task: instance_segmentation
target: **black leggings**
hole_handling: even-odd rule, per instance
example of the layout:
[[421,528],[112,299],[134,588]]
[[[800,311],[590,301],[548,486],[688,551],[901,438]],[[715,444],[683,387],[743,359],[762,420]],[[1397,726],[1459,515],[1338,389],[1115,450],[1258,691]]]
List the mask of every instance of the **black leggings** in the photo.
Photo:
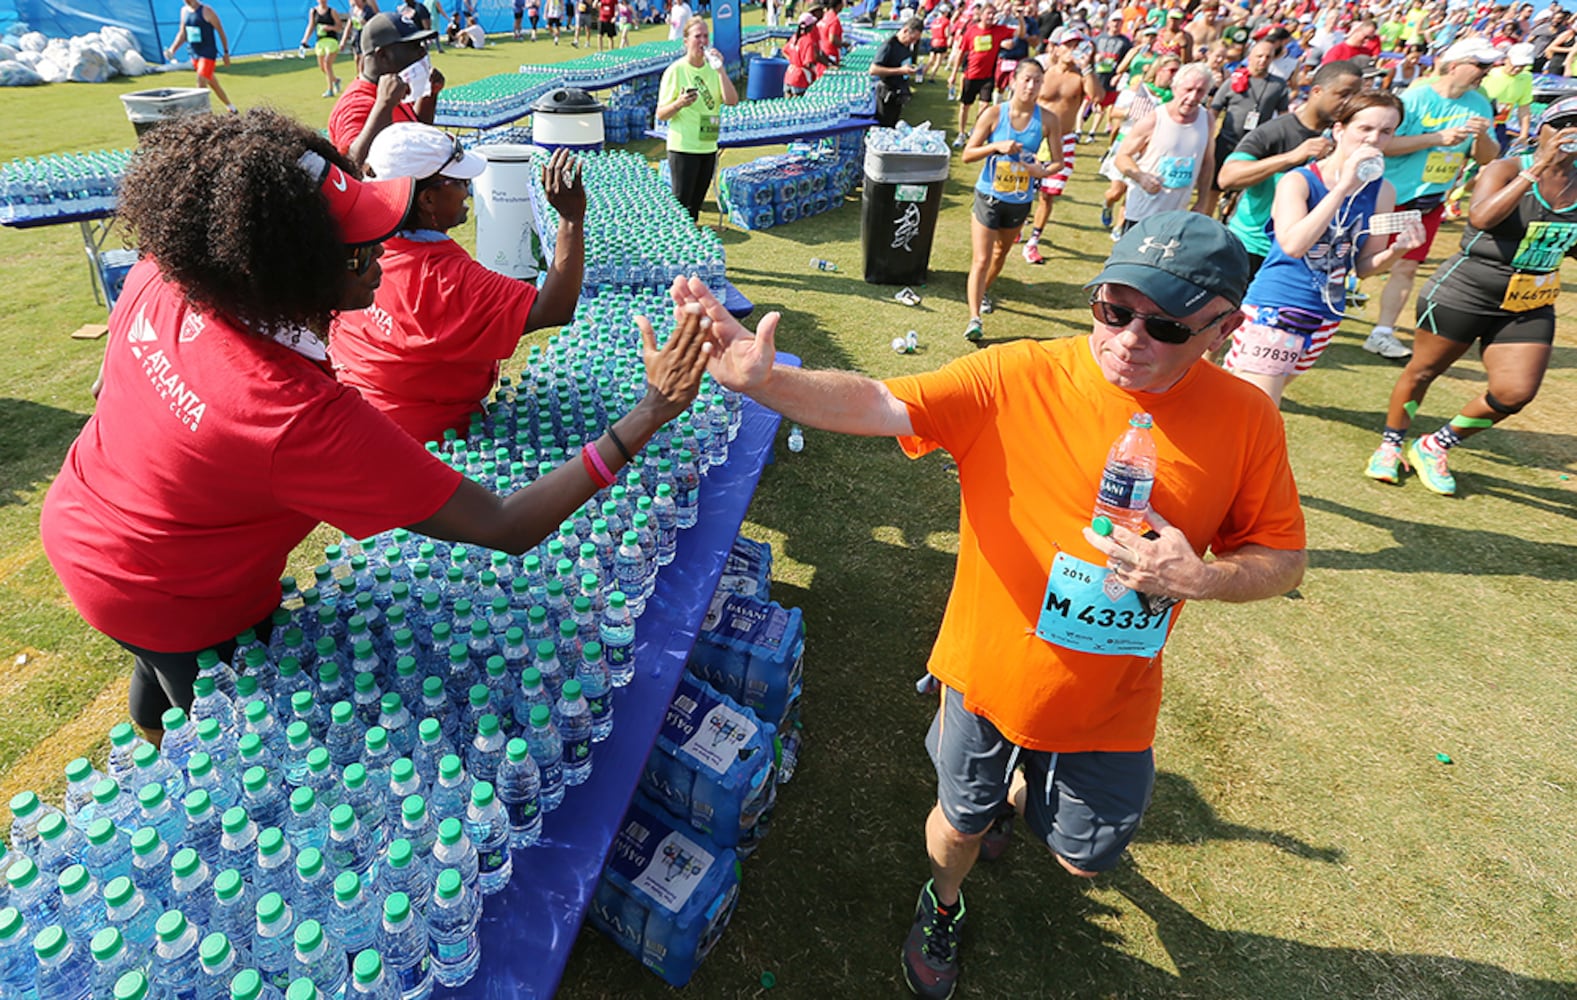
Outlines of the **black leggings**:
[[[134,666],[129,689],[129,711],[133,721],[144,730],[163,730],[163,713],[173,706],[189,711],[193,697],[193,684],[198,674],[197,657],[201,651],[167,653],[148,650],[117,639],[117,643],[134,655]],[[232,638],[211,646],[225,662],[231,662],[236,648],[236,640]],[[266,643],[272,631],[272,615],[252,627],[259,640]]]
[[667,155],[672,181],[672,189],[676,198],[689,213],[693,221],[697,221],[715,172],[717,153],[684,153],[670,150]]

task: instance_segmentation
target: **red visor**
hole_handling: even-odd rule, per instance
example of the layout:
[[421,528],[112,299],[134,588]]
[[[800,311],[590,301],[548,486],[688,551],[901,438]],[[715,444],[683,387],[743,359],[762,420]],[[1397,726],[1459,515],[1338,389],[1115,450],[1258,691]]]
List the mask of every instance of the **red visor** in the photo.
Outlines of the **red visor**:
[[414,179],[407,177],[363,181],[350,175],[315,152],[309,150],[300,157],[297,164],[311,175],[320,179],[320,189],[343,242],[348,245],[359,245],[379,242],[398,230],[413,201]]

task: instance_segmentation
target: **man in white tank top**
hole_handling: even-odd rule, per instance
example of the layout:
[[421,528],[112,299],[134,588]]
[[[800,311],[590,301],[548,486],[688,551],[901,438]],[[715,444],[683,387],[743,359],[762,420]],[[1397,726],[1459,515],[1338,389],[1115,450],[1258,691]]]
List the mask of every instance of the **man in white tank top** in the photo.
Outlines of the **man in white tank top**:
[[1200,62],[1182,67],[1173,79],[1173,99],[1155,110],[1131,130],[1118,151],[1114,164],[1129,183],[1124,228],[1153,215],[1188,208],[1192,192],[1196,210],[1206,196],[1214,169],[1212,115],[1204,105],[1211,81],[1210,71]]

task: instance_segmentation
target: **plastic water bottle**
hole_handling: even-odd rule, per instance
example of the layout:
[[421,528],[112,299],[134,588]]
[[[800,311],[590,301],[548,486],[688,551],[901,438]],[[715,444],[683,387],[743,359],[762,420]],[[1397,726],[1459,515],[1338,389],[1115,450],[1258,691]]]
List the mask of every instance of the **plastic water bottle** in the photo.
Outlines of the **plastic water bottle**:
[[283,984],[288,985],[293,948],[294,914],[280,893],[271,891],[261,897],[256,904],[256,918],[252,941],[252,961],[265,980],[277,989]]
[[511,849],[522,849],[536,844],[540,840],[542,822],[540,801],[541,785],[540,773],[536,762],[531,756],[526,740],[516,738],[507,743],[505,760],[501,763],[496,785],[498,797],[504,808],[509,824],[509,845]]
[[169,887],[168,880],[170,858],[172,852],[155,827],[143,827],[132,836],[132,879],[152,904],[162,906],[166,901]]
[[434,844],[437,838],[437,830],[424,799],[421,795],[410,795],[402,802],[400,831],[402,838],[410,841],[416,854],[417,862],[425,868],[428,864]]
[[698,517],[700,486],[700,473],[693,452],[687,448],[679,450],[675,470],[675,500],[677,513],[676,524],[679,529],[688,529],[696,524]]
[[673,562],[676,550],[678,513],[672,483],[658,483],[654,495],[652,508],[656,523],[657,551],[656,561],[659,566],[665,566]]
[[294,850],[298,853],[310,848],[322,849],[327,840],[328,832],[328,813],[311,788],[301,787],[292,792],[290,800],[290,811],[283,829]]
[[323,926],[317,919],[307,919],[299,922],[294,934],[293,976],[306,978],[312,981],[327,999],[344,995],[348,968],[346,952],[338,941],[334,941],[325,935]]
[[199,963],[199,931],[180,910],[172,910],[160,916],[156,930],[158,938],[149,977],[152,990],[160,996],[171,998],[189,998],[195,996],[201,971]]
[[298,719],[290,724],[286,731],[287,748],[284,759],[284,784],[290,790],[305,784],[308,767],[307,756],[321,745],[313,735],[310,725],[305,721]]
[[621,591],[615,590],[608,595],[607,604],[599,624],[599,638],[611,684],[616,687],[623,687],[633,679],[635,672],[634,652],[635,628],[633,617],[629,609],[626,595]]
[[464,882],[462,874],[453,868],[446,868],[437,876],[435,892],[427,912],[428,929],[431,946],[433,978],[442,986],[452,988],[463,985],[473,978],[479,966],[481,951],[478,929],[481,907],[480,899],[475,889]]
[[427,925],[421,914],[413,908],[413,901],[404,892],[395,892],[385,900],[381,924],[378,951],[383,956],[387,968],[399,983],[404,1000],[425,1000],[432,994],[432,976]]
[[403,837],[391,842],[380,871],[379,888],[385,899],[395,893],[404,893],[419,911],[425,909],[430,893],[431,886],[428,879],[426,861],[417,857],[413,844]]
[[358,762],[347,767],[342,776],[342,804],[348,805],[354,810],[363,831],[367,833],[372,850],[380,852],[388,837],[386,821],[385,788],[373,788],[368,779],[365,766]]
[[[187,774],[188,791],[182,806],[191,801],[194,792],[203,791],[206,800],[214,810],[216,829],[219,817],[239,800],[239,791],[236,787],[233,775],[228,768],[222,770],[211,755],[200,750],[189,759]],[[188,829],[193,824],[192,816],[188,810]]]
[[55,812],[46,816],[39,825],[39,840],[37,848],[37,864],[46,875],[55,876],[71,865],[80,863],[85,859],[86,842],[81,832],[70,825],[61,813]]
[[462,717],[462,733],[469,735],[475,734],[477,724],[481,716],[491,711],[491,691],[485,683],[480,683],[470,686]]
[[623,533],[615,561],[615,580],[619,591],[625,594],[631,614],[638,617],[644,611],[645,603],[644,592],[647,556],[640,545],[638,533],[632,529]]
[[445,756],[453,753],[453,747],[445,734],[439,721],[434,718],[425,718],[417,727],[418,739],[409,756],[423,785],[432,785],[437,779],[439,761]]
[[184,844],[195,851],[203,860],[213,864],[218,863],[220,855],[220,843],[223,833],[221,813],[214,806],[206,789],[198,788],[188,793],[183,804],[186,820]]
[[82,810],[93,801],[92,790],[104,778],[86,757],[79,757],[68,763],[65,769],[67,784],[63,805],[66,817],[80,829],[84,829],[92,817],[91,809],[85,818]]
[[387,733],[382,727],[374,726],[368,730],[364,738],[362,754],[360,762],[365,767],[369,781],[377,783],[380,787],[388,784],[390,771],[394,763],[398,760],[389,744]]
[[219,932],[211,932],[202,938],[198,948],[199,976],[194,1000],[229,1000],[231,982],[249,961],[249,955],[234,944],[226,934]]
[[477,888],[483,896],[496,894],[506,887],[512,874],[512,860],[510,852],[511,826],[509,820],[497,798],[493,784],[486,781],[478,781],[472,788],[471,800],[467,808],[463,825],[467,836],[475,847],[478,866]]
[[552,718],[552,712],[548,705],[540,705],[532,707],[527,742],[530,755],[538,766],[540,778],[540,807],[543,814],[553,811],[562,802],[566,785],[564,770],[564,746],[562,738]]
[[353,966],[353,974],[347,995],[358,1000],[403,1000],[399,984],[386,974],[381,955],[375,950],[369,948],[357,954]]
[[45,817],[53,814],[64,816],[59,809],[45,803],[32,791],[22,791],[13,796],[9,804],[13,817],[10,831],[12,848],[25,855],[36,857],[40,839],[37,827]]
[[48,926],[39,932],[32,943],[38,961],[37,976],[37,1000],[90,1000],[89,990],[92,968],[91,956],[86,949],[77,948],[63,929],[58,926]]
[[555,722],[563,739],[564,753],[564,780],[567,785],[574,786],[584,783],[590,776],[592,768],[592,728],[590,710],[583,696],[580,681],[569,680],[564,683],[559,700],[555,708]]
[[418,734],[417,727],[410,712],[406,707],[403,696],[396,692],[391,691],[381,695],[375,725],[384,729],[395,754],[401,757],[410,756],[415,748]]
[[140,969],[135,969],[124,974],[114,985],[112,993],[114,1000],[147,1000],[151,995],[151,985],[145,972]]
[[263,744],[264,749],[276,761],[283,759],[286,746],[285,730],[278,722],[271,706],[264,699],[255,699],[246,704],[243,713],[242,734],[256,734]]
[[236,674],[230,665],[224,662],[215,650],[204,650],[197,655],[198,677],[212,677],[216,690],[233,700],[236,689]]
[[150,902],[130,878],[123,876],[114,879],[104,887],[106,918],[110,926],[117,928],[134,955],[145,956],[152,949],[155,936],[155,925],[160,913],[156,904]]
[[[234,730],[238,721],[235,704],[231,697],[218,689],[213,678],[200,675],[193,683],[194,698],[191,707],[190,716],[194,723],[211,719],[218,723],[223,730]],[[166,744],[169,738],[167,732],[165,739]]]
[[489,691],[489,703],[491,712],[498,716],[500,728],[506,735],[512,731],[515,726],[513,711],[515,687],[508,669],[508,664],[502,655],[494,655],[488,658],[486,665],[486,685]]
[[317,746],[307,754],[308,769],[303,787],[313,792],[317,802],[326,812],[339,803],[342,797],[339,771],[334,765],[327,749]]
[[127,946],[119,930],[113,927],[105,927],[93,935],[89,947],[93,960],[93,968],[90,974],[90,994],[95,998],[113,996],[115,985],[124,974],[142,968],[143,960],[140,955],[134,955]]
[[212,869],[192,848],[188,847],[178,851],[172,861],[170,890],[168,896],[170,907],[186,914],[197,925],[205,928],[209,926],[214,895]]
[[242,804],[248,814],[260,828],[283,826],[288,806],[282,787],[270,778],[270,774],[261,767],[251,767],[242,774],[243,793]]
[[19,910],[30,926],[42,928],[57,922],[60,902],[57,880],[41,871],[33,860],[24,856],[12,862],[5,874],[11,889],[11,904]]
[[215,876],[208,928],[221,933],[229,939],[234,947],[240,948],[248,945],[251,940],[255,919],[255,896],[236,869],[226,869]]
[[135,770],[134,753],[141,746],[151,746],[137,734],[129,722],[121,722],[112,727],[109,734],[111,743],[107,764],[107,776],[124,788],[129,786],[128,782]]
[[293,855],[289,844],[280,828],[270,826],[259,833],[257,839],[257,853],[253,879],[253,884],[259,896],[274,893],[288,900],[293,890]]
[[282,993],[256,969],[242,969],[231,981],[227,1000],[282,1000]]
[[328,916],[331,906],[334,873],[328,869],[323,853],[317,847],[307,847],[297,854],[295,860],[295,872],[290,901],[298,922],[311,919],[322,921]]
[[838,269],[836,264],[829,260],[818,258],[811,258],[809,266],[820,271],[832,272],[836,272]]
[[376,857],[369,833],[363,828],[351,806],[343,803],[336,806],[330,815],[330,829],[325,850],[332,869],[337,872],[353,873],[362,878],[368,877]]
[[1143,533],[1157,468],[1157,453],[1152,434],[1152,418],[1148,413],[1138,412],[1130,418],[1129,429],[1111,446],[1094,507],[1094,516],[1103,517],[1136,533]]
[[[489,712],[479,719],[476,732],[467,756],[467,771],[474,780],[492,782],[496,779],[499,764],[502,759],[507,738],[501,729],[499,716]],[[462,815],[466,807],[462,800],[459,810],[449,815]]]
[[37,958],[31,946],[26,919],[16,907],[0,908],[0,995],[19,997],[25,1000],[36,995]]
[[804,437],[803,430],[797,425],[792,425],[787,440],[787,446],[789,451],[796,454],[804,452]]
[[325,740],[325,746],[335,766],[342,768],[358,759],[362,750],[367,727],[358,719],[351,703],[342,701],[335,704],[331,712],[332,719]]
[[472,780],[459,756],[454,754],[447,754],[439,762],[437,779],[430,791],[430,809],[438,819],[462,815],[469,799]]
[[105,906],[98,883],[83,865],[77,864],[68,867],[60,874],[57,883],[61,899],[59,914],[60,924],[81,950],[88,951],[91,939],[96,932],[106,926]]
[[604,661],[600,643],[592,640],[582,648],[581,660],[576,670],[575,679],[579,682],[590,713],[592,738],[594,742],[601,742],[609,737],[613,730],[613,708],[612,679],[608,668]]
[[136,827],[137,805],[134,797],[125,793],[117,780],[107,778],[94,786],[93,821],[102,818],[110,821],[122,830],[128,833]]
[[222,869],[234,869],[245,881],[250,881],[254,870],[259,829],[244,807],[237,806],[229,809],[221,816],[221,835],[217,865]]
[[[163,785],[151,782],[138,792],[139,818],[143,830],[151,828],[158,831],[160,840],[167,846],[181,843],[185,835],[185,812],[170,800]],[[134,851],[136,843],[134,834]]]
[[353,871],[344,871],[337,876],[334,883],[334,899],[325,924],[328,932],[336,942],[343,946],[348,954],[356,954],[375,945],[378,923],[377,902],[366,890],[363,881]]
[[[356,645],[357,658],[356,663],[360,671],[354,675],[352,701],[356,716],[366,728],[377,724],[383,694],[373,670],[377,667],[370,640],[363,640]],[[366,658],[362,655],[365,650]]]
[[467,834],[461,819],[457,817],[449,817],[439,824],[437,838],[433,846],[428,868],[429,872],[438,872],[448,868],[459,872],[466,886],[475,890],[479,876],[479,860],[476,848]]
[[290,741],[290,728],[297,722],[305,723],[314,741],[321,741],[326,734],[329,721],[328,711],[315,697],[311,690],[301,690],[292,695],[290,723],[286,731],[287,745]]
[[557,646],[550,640],[539,641],[536,650],[537,655],[534,665],[539,674],[544,689],[555,702],[559,696],[569,668],[560,660]]

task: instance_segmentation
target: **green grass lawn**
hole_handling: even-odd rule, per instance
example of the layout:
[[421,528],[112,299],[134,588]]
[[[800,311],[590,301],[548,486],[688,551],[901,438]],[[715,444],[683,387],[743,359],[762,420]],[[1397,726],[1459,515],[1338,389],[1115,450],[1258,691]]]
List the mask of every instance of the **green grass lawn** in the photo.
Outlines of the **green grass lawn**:
[[[1388,489],[1361,477],[1397,367],[1360,350],[1373,310],[1346,323],[1317,369],[1291,386],[1283,410],[1309,522],[1310,570],[1297,599],[1189,608],[1170,648],[1154,803],[1126,864],[1089,884],[1071,879],[1029,842],[970,877],[961,997],[1548,998],[1577,996],[1577,683],[1577,631],[1569,610],[1577,601],[1577,382],[1569,284],[1553,366],[1541,396],[1526,412],[1453,453],[1462,493],[1442,500],[1416,483]],[[878,997],[904,994],[897,958],[926,865],[921,828],[935,785],[921,742],[934,702],[914,695],[949,587],[957,527],[957,483],[945,454],[908,462],[892,442],[807,433],[804,453],[780,452],[764,476],[745,531],[776,547],[775,599],[803,608],[808,630],[804,748],[799,774],[783,789],[771,834],[746,866],[738,915],[689,990],[696,997]],[[102,342],[68,338],[81,323],[103,321],[90,296],[77,230],[0,231],[0,652],[12,666],[0,678],[0,796],[28,787],[57,790],[64,760],[101,749],[106,728],[123,716],[127,658],[77,618],[43,556],[36,533],[40,499],[87,414]],[[731,278],[760,308],[783,311],[780,346],[812,364],[884,376],[931,369],[970,350],[961,338],[971,172],[955,161],[921,305],[908,309],[859,277],[858,203],[777,230],[724,233]],[[1099,224],[1093,147],[1081,147],[1077,173],[1052,229],[1045,267],[1009,261],[986,330],[992,340],[1075,335],[1090,324],[1080,288],[1111,246]],[[132,144],[117,95],[150,81],[7,91],[5,156]],[[222,80],[241,106],[270,102],[321,128],[330,107],[312,61],[241,61]],[[597,934],[579,940],[560,995],[570,998],[664,996],[670,991]],[[437,57],[452,83],[581,53],[543,41]],[[1482,367],[1468,359],[1437,383],[1418,420],[1432,430],[1483,384]],[[925,85],[907,117],[951,120],[941,85]],[[921,337],[917,355],[894,355],[888,341],[911,328]],[[811,256],[836,260],[839,274],[808,269]],[[1453,249],[1459,228],[1447,227],[1436,248]]]

